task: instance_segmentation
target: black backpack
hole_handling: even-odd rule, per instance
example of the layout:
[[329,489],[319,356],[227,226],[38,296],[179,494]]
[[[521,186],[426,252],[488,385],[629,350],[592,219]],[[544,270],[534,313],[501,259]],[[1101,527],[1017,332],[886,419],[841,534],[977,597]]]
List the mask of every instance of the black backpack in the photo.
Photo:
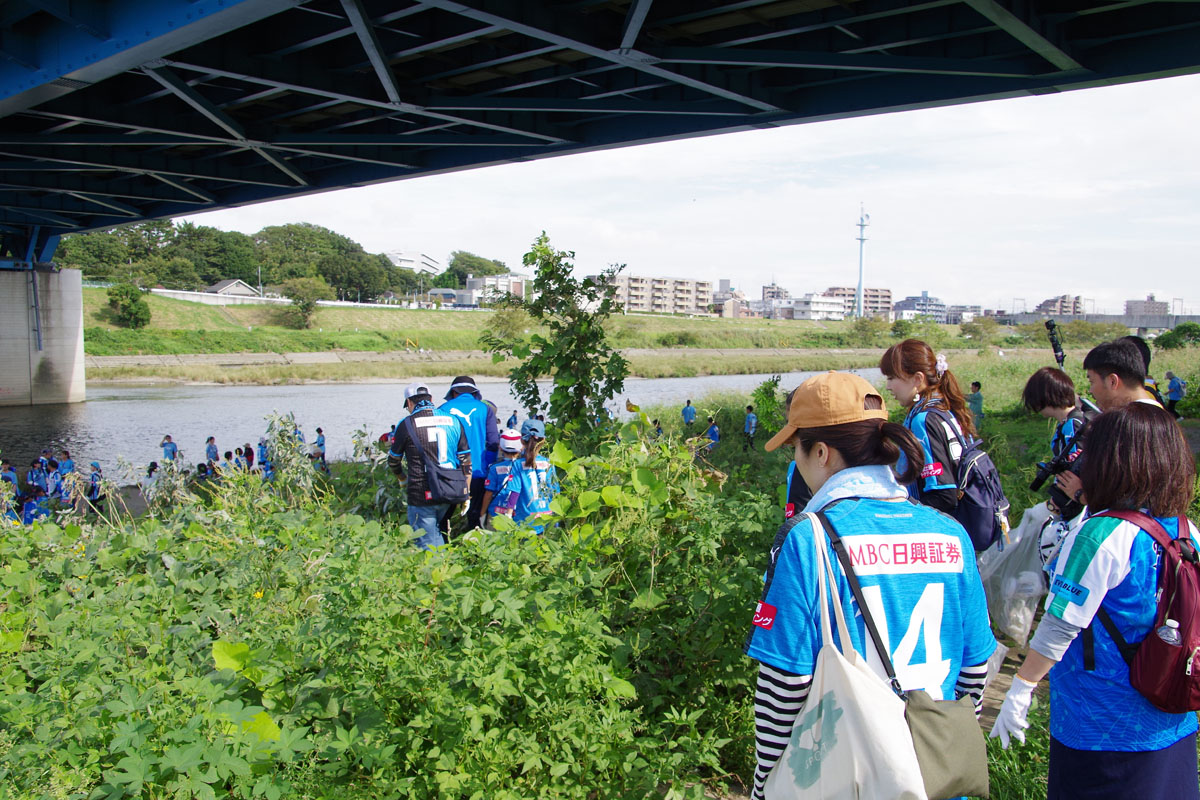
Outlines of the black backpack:
[[442,467],[420,443],[412,415],[405,420],[409,427],[409,435],[417,445],[421,454],[426,486],[425,499],[438,504],[445,503],[461,503],[469,500],[469,484],[466,476],[457,464],[452,468]]
[[[959,433],[960,429],[956,423],[950,425],[963,448],[958,461],[954,466],[958,490],[958,503],[951,515],[965,528],[977,553],[981,552],[1008,534],[1009,528],[1008,514],[1010,505],[1003,491],[998,471],[990,457],[982,448],[982,439],[969,439]],[[946,413],[939,409],[934,412],[945,422]]]

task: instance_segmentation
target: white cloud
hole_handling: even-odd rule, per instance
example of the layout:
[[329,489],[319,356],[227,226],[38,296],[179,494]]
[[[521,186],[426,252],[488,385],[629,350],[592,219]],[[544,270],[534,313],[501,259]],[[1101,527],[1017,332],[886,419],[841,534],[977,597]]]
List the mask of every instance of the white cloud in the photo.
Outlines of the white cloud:
[[1200,125],[1200,76],[723,135],[500,166],[280,201],[190,217],[194,222],[251,233],[267,225],[308,220],[357,239],[369,250],[419,249],[443,260],[455,248],[518,264],[527,247],[543,228],[555,246],[576,251],[579,271],[593,272],[610,263],[627,263],[630,272],[731,279],[752,294],[773,278],[796,293],[857,280],[859,202],[872,214],[866,260],[869,285],[889,286],[898,297],[926,289],[950,302],[1009,307],[1019,297],[1030,307],[1047,296],[1070,292],[1094,299],[1097,307],[1119,310],[1124,299],[1157,292],[1160,299],[1181,297],[1200,312],[1200,163],[1194,137]]

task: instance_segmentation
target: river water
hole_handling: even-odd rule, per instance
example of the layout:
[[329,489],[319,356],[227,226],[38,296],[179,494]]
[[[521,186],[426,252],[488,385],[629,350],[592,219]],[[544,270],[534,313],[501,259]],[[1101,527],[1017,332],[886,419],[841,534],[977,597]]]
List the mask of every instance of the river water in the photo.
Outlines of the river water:
[[[88,400],[84,403],[0,408],[0,453],[22,471],[42,448],[68,449],[78,465],[98,459],[107,470],[115,467],[118,456],[139,466],[162,457],[159,444],[164,434],[171,434],[187,462],[203,460],[205,438],[213,435],[222,453],[245,443],[256,443],[265,430],[265,414],[293,412],[309,443],[315,439],[315,427],[322,427],[327,440],[327,452],[331,460],[350,456],[354,431],[364,429],[376,436],[389,430],[401,413],[403,384],[373,383],[369,384],[317,384],[278,386],[88,386]],[[690,378],[627,379],[624,393],[612,404],[619,417],[627,417],[625,399],[648,408],[656,406],[677,410],[689,397],[704,415],[706,395],[722,393],[749,393],[770,375],[733,375]],[[505,381],[479,381],[482,396],[498,405],[501,424],[518,406]],[[814,373],[795,372],[782,375],[781,388],[790,389]],[[449,388],[448,382],[429,384],[437,403]],[[875,384],[882,380],[878,369],[854,370]]]

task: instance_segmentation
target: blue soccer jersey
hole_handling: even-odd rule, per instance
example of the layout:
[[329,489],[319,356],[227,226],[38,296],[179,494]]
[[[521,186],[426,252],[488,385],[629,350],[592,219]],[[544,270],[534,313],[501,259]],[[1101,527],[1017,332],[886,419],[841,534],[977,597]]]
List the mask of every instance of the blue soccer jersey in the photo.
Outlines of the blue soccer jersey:
[[509,475],[517,460],[507,459],[502,459],[490,465],[484,485],[485,491],[492,492],[492,497],[487,510],[487,515],[495,515],[499,505],[500,493],[510,484]]
[[[559,490],[555,469],[545,457],[537,456],[534,468],[526,467],[523,460],[509,462],[514,465],[510,474],[507,487],[501,491],[498,500],[498,506],[508,505],[513,508],[513,520],[519,523],[532,516],[550,513],[550,503]],[[542,526],[534,526],[538,533],[542,531]],[[516,496],[514,506],[511,496],[514,492]]]
[[[904,689],[925,689],[936,699],[953,699],[961,668],[985,663],[997,645],[991,631],[982,584],[975,563],[972,543],[964,530],[953,518],[914,503],[852,498],[830,506],[826,513],[845,544],[869,607]],[[766,583],[746,646],[747,655],[771,666],[801,675],[812,675],[822,643],[813,528],[806,517],[772,548]],[[854,648],[883,676],[883,668],[870,641],[836,556],[833,561],[838,594],[850,624]]]
[[[1094,671],[1083,669],[1083,635],[1077,636],[1050,673],[1051,704],[1050,729],[1052,736],[1067,746],[1078,750],[1145,751],[1162,749],[1198,730],[1195,713],[1171,714],[1157,709],[1130,684],[1129,669],[1103,625],[1097,619],[1093,627]],[[1151,631],[1156,611],[1157,578],[1161,551],[1152,538],[1131,523],[1111,517],[1092,517],[1065,539],[1057,560],[1052,565],[1052,580],[1045,611],[1072,625],[1087,628],[1102,604],[1128,644],[1139,644]],[[1172,537],[1178,535],[1178,521],[1174,518],[1157,520]],[[1194,543],[1198,536],[1193,526],[1191,533]]]
[[[909,486],[911,498],[920,499],[921,494],[942,490],[957,489],[956,468],[962,453],[964,437],[960,428],[952,415],[944,410],[938,397],[917,402],[909,411],[903,423],[915,436],[921,444],[924,454],[924,461],[917,481]],[[898,472],[903,472],[906,467],[906,458],[902,453],[896,467]]]
[[444,403],[437,409],[442,413],[451,415],[458,419],[466,433],[467,440],[470,447],[472,463],[472,477],[485,478],[490,460],[486,458],[490,411],[494,417],[494,412],[487,403],[477,399],[471,394],[463,393]]

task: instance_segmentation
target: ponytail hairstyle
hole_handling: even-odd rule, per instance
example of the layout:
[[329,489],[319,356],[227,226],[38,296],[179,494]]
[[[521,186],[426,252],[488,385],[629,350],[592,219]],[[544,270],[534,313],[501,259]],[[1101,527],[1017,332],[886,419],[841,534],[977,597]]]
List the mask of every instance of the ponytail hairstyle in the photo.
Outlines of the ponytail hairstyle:
[[[895,466],[901,454],[906,457],[905,471],[896,478],[903,484],[916,480],[925,460],[923,448],[912,432],[900,424],[880,419],[871,419],[836,425],[798,429],[794,436],[807,455],[818,441],[839,452],[848,467],[879,465]],[[865,407],[869,410],[883,408],[882,398],[872,395],[865,398]]]
[[906,378],[920,373],[925,377],[926,387],[919,395],[924,399],[938,398],[943,401],[945,407],[954,417],[965,434],[971,437],[976,435],[972,417],[967,408],[965,397],[954,375],[949,369],[944,356],[936,355],[931,347],[923,341],[910,338],[888,348],[881,358],[879,368],[887,378],[899,377]]
[[542,447],[545,442],[544,438],[534,436],[530,435],[525,441],[524,445],[524,466],[531,469],[536,466],[536,458]]

